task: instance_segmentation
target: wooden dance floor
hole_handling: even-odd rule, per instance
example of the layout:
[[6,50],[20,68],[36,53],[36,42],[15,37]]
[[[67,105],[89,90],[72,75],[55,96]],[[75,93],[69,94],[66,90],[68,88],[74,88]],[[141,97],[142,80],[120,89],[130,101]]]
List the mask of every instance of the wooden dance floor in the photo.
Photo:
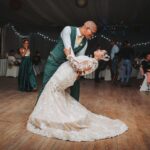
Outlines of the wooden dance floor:
[[81,103],[88,109],[95,113],[107,116],[111,118],[117,118],[121,120],[127,124],[130,130],[119,136],[110,139],[100,140],[92,142],[72,142],[43,137],[39,135],[33,134],[26,130],[26,125],[28,118],[34,107],[36,100],[37,92],[29,92],[31,93],[21,92],[17,91],[17,79],[11,78],[0,78],[0,150],[150,150],[150,93],[145,93],[139,92],[139,85],[136,80],[134,86],[121,88],[120,86],[115,86],[108,82],[104,82],[96,83],[92,80],[81,80]]

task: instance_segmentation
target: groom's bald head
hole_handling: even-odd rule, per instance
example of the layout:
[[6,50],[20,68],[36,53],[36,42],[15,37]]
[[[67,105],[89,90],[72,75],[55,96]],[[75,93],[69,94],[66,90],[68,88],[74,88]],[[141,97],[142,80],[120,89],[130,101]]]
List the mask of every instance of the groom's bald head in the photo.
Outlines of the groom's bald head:
[[97,30],[97,26],[94,21],[87,21],[84,23],[84,27],[88,29],[90,29],[94,34]]
[[86,37],[88,39],[90,39],[97,31],[97,26],[94,21],[86,21],[80,29],[82,35]]

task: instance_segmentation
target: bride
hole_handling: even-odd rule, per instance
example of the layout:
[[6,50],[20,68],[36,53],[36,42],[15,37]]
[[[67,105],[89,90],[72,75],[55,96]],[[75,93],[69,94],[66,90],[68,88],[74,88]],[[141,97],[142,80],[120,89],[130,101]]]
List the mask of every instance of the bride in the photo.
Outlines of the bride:
[[72,86],[75,81],[78,77],[79,74],[82,75],[88,74],[92,72],[97,68],[98,64],[98,60],[106,60],[107,55],[105,50],[98,50],[94,52],[94,58],[90,58],[86,56],[82,56],[74,57],[70,55],[67,57],[69,61],[66,62],[61,65],[52,77],[47,83],[44,89],[39,98],[38,102],[29,118],[27,125],[27,129],[32,132],[38,134],[49,137],[52,137],[64,140],[75,141],[91,141],[108,138],[116,136],[125,132],[128,128],[123,122],[117,119],[114,120],[104,116],[95,114],[91,112],[78,102],[72,97],[70,95],[68,91],[67,92],[68,87]]

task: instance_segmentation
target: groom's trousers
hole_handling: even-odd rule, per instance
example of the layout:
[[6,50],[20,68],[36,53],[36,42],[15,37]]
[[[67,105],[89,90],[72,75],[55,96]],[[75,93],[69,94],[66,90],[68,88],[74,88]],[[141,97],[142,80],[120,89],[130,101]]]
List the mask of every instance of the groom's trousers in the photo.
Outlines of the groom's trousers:
[[[39,93],[39,97],[42,92],[46,84],[50,79],[59,67],[61,64],[57,63],[55,59],[54,59],[52,55],[51,54],[48,58],[48,59],[45,66],[43,77],[42,87]],[[71,96],[77,100],[78,102],[79,100],[80,88],[80,84],[79,80],[76,80],[73,86],[71,87],[70,88],[70,92]]]

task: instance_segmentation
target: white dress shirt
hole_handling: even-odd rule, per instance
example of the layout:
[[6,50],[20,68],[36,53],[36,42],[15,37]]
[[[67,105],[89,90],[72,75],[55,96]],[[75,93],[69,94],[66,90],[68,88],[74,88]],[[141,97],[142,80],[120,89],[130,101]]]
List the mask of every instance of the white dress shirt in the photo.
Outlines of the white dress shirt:
[[[64,45],[65,48],[69,49],[70,47],[71,51],[71,55],[74,56],[75,56],[73,49],[71,45],[71,40],[70,36],[71,32],[71,27],[70,26],[66,26],[62,31],[60,35],[63,41]],[[80,32],[79,28],[77,28],[76,35],[76,39],[75,43],[74,48],[78,47],[83,38],[83,37]],[[85,52],[87,48],[87,43],[88,45],[87,41],[85,45],[80,51],[80,52],[77,53],[76,56],[83,55],[85,55]]]

